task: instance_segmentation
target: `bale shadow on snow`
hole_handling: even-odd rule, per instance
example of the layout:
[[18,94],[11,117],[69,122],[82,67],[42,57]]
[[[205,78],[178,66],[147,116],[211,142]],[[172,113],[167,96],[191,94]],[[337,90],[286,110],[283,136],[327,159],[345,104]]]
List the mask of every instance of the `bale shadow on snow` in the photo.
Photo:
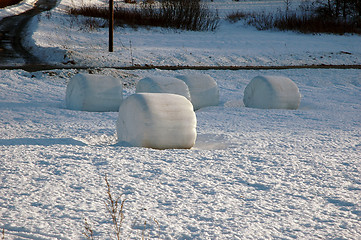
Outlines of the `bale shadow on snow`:
[[299,106],[298,109],[299,110],[315,110],[322,109],[314,103],[305,101],[302,101],[302,98]]
[[228,142],[227,136],[226,136],[222,134],[198,134],[197,137],[196,142],[193,148],[191,149],[200,150],[216,150],[227,149],[231,144],[232,143]]
[[12,139],[0,139],[0,146],[8,146],[29,145],[48,146],[57,145],[71,145],[84,146],[88,145],[83,142],[70,138],[16,138]]

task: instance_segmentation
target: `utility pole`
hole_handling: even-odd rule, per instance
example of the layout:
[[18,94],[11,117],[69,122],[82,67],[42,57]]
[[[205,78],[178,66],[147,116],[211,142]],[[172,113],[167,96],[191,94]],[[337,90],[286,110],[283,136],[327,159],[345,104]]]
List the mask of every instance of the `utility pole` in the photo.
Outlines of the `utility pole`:
[[114,0],[109,0],[109,52],[113,52],[113,39],[114,23]]

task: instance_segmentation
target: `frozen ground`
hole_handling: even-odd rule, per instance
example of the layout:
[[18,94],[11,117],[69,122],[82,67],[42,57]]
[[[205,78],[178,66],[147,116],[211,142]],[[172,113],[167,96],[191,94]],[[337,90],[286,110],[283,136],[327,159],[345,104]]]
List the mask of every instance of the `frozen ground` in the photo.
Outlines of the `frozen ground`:
[[[301,69],[297,70],[239,71],[196,71],[211,75],[218,83],[220,90],[220,106],[204,108],[196,112],[198,124],[196,146],[190,150],[157,150],[116,145],[116,125],[117,113],[95,113],[65,110],[65,91],[67,82],[78,70],[58,70],[28,73],[20,70],[0,71],[0,230],[5,229],[5,239],[84,239],[84,218],[90,223],[95,231],[95,239],[110,239],[111,224],[105,208],[106,190],[104,176],[108,175],[115,196],[121,193],[127,199],[124,206],[125,216],[122,231],[123,239],[208,239],[361,239],[361,70]],[[350,64],[360,64],[360,36],[306,35],[273,31],[259,32],[239,24],[222,23],[219,30],[213,33],[186,32],[156,29],[117,29],[116,52],[112,54],[107,53],[106,30],[89,31],[81,29],[80,20],[71,20],[62,11],[71,1],[63,0],[58,9],[34,19],[32,27],[35,32],[26,41],[33,52],[51,61],[73,60],[78,64],[93,64],[99,66],[118,66],[131,65],[132,57],[135,64],[181,65],[246,65]],[[298,85],[302,98],[299,110],[265,110],[245,108],[242,101],[244,89],[252,78],[260,74],[282,75],[290,78]],[[195,72],[190,70],[176,71],[149,70],[123,71],[112,69],[104,69],[91,72],[121,77],[124,82],[124,98],[135,92],[135,81],[150,75],[173,76]]]

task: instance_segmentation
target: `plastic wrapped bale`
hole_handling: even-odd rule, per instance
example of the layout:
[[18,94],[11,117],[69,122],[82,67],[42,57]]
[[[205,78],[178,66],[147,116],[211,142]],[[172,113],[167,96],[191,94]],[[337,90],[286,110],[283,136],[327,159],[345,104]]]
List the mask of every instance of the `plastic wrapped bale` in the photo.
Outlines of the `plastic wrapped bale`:
[[296,109],[299,107],[301,96],[298,88],[296,84],[290,79],[286,77],[278,76],[257,76],[251,80],[251,81],[246,87],[244,91],[244,96],[243,100],[246,107],[266,109]]
[[203,107],[218,105],[219,103],[219,91],[218,86],[215,80],[210,76],[206,74],[190,74],[186,75],[181,75],[176,77],[182,80],[186,83],[189,89],[192,103],[195,111]]
[[187,85],[181,80],[177,78],[160,76],[153,76],[151,77],[147,77],[142,79],[137,83],[136,88],[136,92],[139,93],[143,92],[154,93],[168,93],[181,95],[185,97],[189,100],[191,99],[190,93]]
[[196,116],[190,101],[181,95],[162,93],[137,93],[130,96],[123,101],[119,109],[119,114],[117,122],[117,133],[118,141],[137,147],[146,147],[158,149],[166,149],[175,148],[188,149],[194,146],[196,138]]
[[99,112],[114,111],[118,111],[121,102],[123,98],[123,88],[121,79],[115,78],[110,76],[89,74],[85,74],[81,73],[74,76],[69,82],[67,86],[66,93],[66,106],[68,109],[86,111]]

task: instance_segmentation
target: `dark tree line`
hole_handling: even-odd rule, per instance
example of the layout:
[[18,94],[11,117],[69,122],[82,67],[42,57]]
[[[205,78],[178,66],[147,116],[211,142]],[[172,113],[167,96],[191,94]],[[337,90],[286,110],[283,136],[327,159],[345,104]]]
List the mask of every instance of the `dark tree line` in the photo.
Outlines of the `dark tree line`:
[[317,8],[318,13],[326,17],[337,18],[342,18],[346,20],[355,20],[360,21],[361,15],[361,0],[316,0]]

